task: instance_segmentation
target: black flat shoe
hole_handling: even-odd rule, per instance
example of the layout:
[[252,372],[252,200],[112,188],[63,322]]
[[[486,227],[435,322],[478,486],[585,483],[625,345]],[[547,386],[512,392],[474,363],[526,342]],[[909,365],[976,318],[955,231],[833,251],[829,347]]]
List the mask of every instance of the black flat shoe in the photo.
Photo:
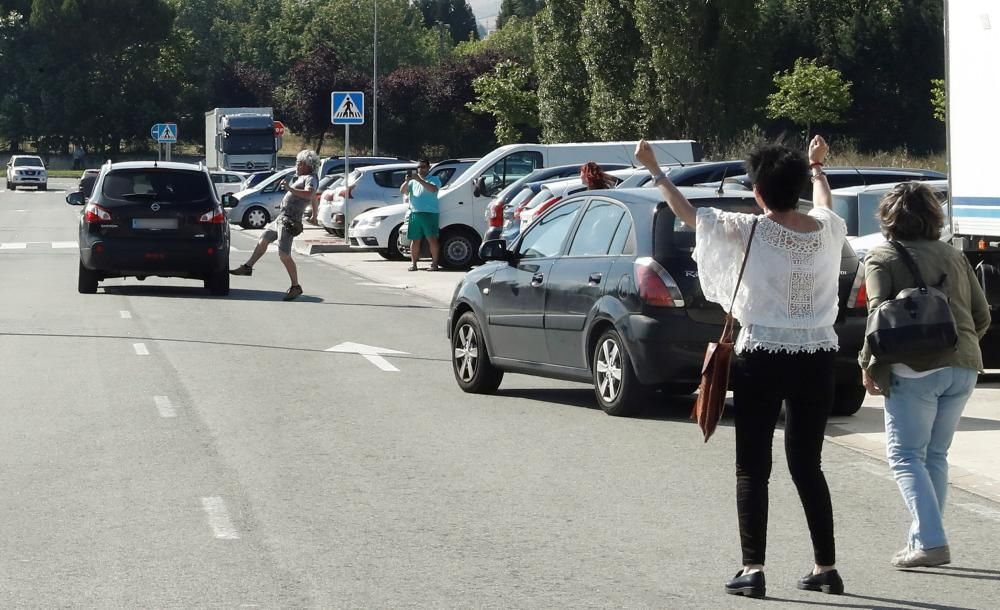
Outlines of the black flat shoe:
[[833,570],[817,574],[809,574],[798,580],[797,589],[804,590],[817,591],[830,594],[842,594],[844,591],[844,584],[837,570]]
[[741,595],[754,598],[761,598],[765,597],[765,579],[763,571],[758,571],[743,575],[743,569],[733,578],[725,584],[725,592],[732,595]]

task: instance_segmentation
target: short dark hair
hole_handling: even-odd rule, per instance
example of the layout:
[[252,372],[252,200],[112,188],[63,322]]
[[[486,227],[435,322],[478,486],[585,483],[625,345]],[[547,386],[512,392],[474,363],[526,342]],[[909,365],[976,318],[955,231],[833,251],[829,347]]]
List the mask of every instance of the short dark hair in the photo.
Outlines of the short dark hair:
[[746,162],[749,178],[766,204],[768,208],[781,211],[796,209],[801,194],[809,179],[809,165],[804,153],[792,149],[786,146],[772,144],[761,146],[751,152]]
[[880,200],[876,215],[879,221],[883,235],[890,239],[909,240],[939,240],[945,220],[940,201],[929,187],[917,181],[911,181],[898,184]]

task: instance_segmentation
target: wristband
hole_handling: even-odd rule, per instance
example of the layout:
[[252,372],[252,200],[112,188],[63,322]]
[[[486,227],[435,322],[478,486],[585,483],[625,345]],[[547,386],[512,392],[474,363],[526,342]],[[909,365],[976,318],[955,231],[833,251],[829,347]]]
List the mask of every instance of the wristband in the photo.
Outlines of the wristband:
[[823,163],[819,162],[813,162],[809,164],[810,169],[811,169],[818,166],[818,167],[822,167],[823,165]]
[[666,174],[660,170],[658,173],[654,174],[651,173],[652,182],[654,186],[658,185],[659,181],[666,178]]

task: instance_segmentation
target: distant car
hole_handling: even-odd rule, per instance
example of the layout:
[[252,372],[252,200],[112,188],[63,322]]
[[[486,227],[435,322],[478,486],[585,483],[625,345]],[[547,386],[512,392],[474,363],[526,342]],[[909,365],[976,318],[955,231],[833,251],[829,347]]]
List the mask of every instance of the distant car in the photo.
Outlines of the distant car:
[[[831,189],[836,189],[853,186],[892,183],[911,180],[947,180],[947,175],[933,170],[923,169],[867,167],[825,167],[823,169]],[[726,183],[737,183],[743,190],[752,190],[752,184],[748,175],[744,173],[724,179]],[[808,183],[799,197],[810,202],[812,198],[812,185]],[[706,183],[698,185],[715,188],[719,186],[718,181],[714,183]]]
[[13,155],[8,162],[6,170],[6,189],[13,191],[20,186],[32,186],[41,191],[47,190],[48,175],[43,161],[39,156],[31,155]]
[[220,197],[227,193],[234,193],[243,190],[242,184],[247,176],[243,173],[220,170],[212,170],[210,174],[217,193]]
[[342,176],[344,174],[345,164],[348,160],[351,169],[379,165],[406,163],[413,163],[413,161],[404,158],[384,156],[380,157],[364,156],[345,158],[341,156],[334,156],[323,159],[319,168],[318,177],[321,179],[327,176],[332,175]]
[[275,172],[281,170],[265,170],[252,173],[246,175],[241,185],[241,190],[247,190],[256,186],[274,174]]
[[[874,184],[862,186],[855,186],[833,189],[832,194],[834,211],[845,220],[848,228],[847,236],[865,236],[871,234],[880,234],[881,229],[876,216],[878,205],[884,195],[891,191],[899,182],[894,183]],[[929,187],[943,204],[948,199],[948,180],[927,180],[923,183]]]
[[78,292],[95,293],[101,280],[118,277],[135,277],[142,280],[150,276],[200,279],[213,295],[226,295],[229,291],[229,262],[230,240],[229,226],[207,169],[200,165],[165,162],[141,161],[104,165],[89,200],[79,190],[66,196],[67,203],[83,207],[79,223],[79,249]]
[[[376,208],[362,213],[355,217],[349,228],[349,242],[352,248],[375,250],[384,258],[398,260],[408,256],[408,247],[409,241],[404,239],[406,234],[400,235],[409,204],[403,203]],[[449,159],[435,164],[429,169],[429,174],[440,178],[444,187],[450,180],[472,165],[477,159]],[[402,238],[408,246],[405,254],[398,249]]]
[[[352,170],[350,175],[343,183],[338,183],[323,193],[320,202],[318,212],[319,222],[328,233],[340,237],[344,236],[345,224],[349,224],[358,214],[371,209],[393,204],[402,201],[400,189],[408,173],[416,171],[417,163],[396,163],[361,167]],[[347,221],[345,210],[345,199],[351,199],[347,212],[352,216]]]
[[77,191],[83,193],[85,198],[89,198],[93,191],[95,183],[100,173],[100,169],[85,169],[79,180]]
[[270,176],[255,187],[235,193],[223,195],[223,200],[229,222],[237,224],[246,229],[262,229],[274,218],[278,215],[285,192],[280,186],[282,181],[293,176],[296,172],[295,168],[287,168]]
[[[718,338],[724,319],[723,308],[706,300],[699,284],[697,267],[690,254],[694,243],[694,231],[679,221],[654,189],[639,188],[580,192],[566,197],[544,213],[511,244],[498,239],[484,243],[479,253],[486,263],[466,274],[457,286],[448,311],[447,330],[455,380],[462,390],[473,393],[493,393],[507,372],[592,383],[598,405],[610,415],[627,415],[647,404],[654,389],[687,394],[697,389],[707,343]],[[856,283],[859,261],[845,241],[842,248],[839,294],[841,313],[835,326],[841,343],[836,366],[835,415],[849,415],[859,410],[865,394],[856,360],[866,320],[864,309],[854,308],[848,299]],[[731,211],[759,212],[752,193],[742,191],[720,194],[713,190],[680,187],[695,207],[711,206]]]
[[[667,165],[660,167],[676,186],[692,186],[703,183],[722,180],[727,177],[745,174],[745,162],[741,160],[729,160],[692,163],[683,165]],[[632,175],[622,180],[617,188],[652,187],[651,177],[647,169],[637,168]]]

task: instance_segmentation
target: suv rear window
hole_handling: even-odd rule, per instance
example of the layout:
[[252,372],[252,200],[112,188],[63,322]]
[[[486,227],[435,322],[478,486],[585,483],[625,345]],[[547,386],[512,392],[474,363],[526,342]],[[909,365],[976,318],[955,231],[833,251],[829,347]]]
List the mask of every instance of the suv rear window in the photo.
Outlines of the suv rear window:
[[102,187],[102,204],[128,204],[147,200],[154,201],[197,204],[201,206],[212,200],[213,186],[203,172],[171,169],[142,168],[134,169],[111,171],[104,179]]
[[405,181],[407,170],[400,170],[385,170],[373,172],[373,178],[377,185],[384,188],[399,189]]

